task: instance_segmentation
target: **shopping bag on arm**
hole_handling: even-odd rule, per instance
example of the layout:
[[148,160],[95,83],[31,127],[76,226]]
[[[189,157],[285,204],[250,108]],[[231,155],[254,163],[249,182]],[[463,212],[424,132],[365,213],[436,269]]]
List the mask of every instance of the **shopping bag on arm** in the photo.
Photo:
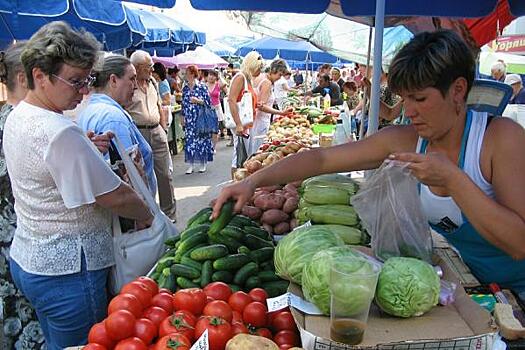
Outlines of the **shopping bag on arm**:
[[212,108],[204,105],[205,106],[200,106],[199,110],[199,114],[196,121],[196,130],[198,134],[205,135],[209,135],[218,132],[218,120],[216,111]]
[[236,147],[236,163],[237,169],[243,168],[244,163],[248,158],[247,142],[246,142],[244,137],[240,136],[236,136],[238,141]]
[[430,229],[421,209],[421,204],[418,192],[418,180],[411,175],[406,163],[394,161],[385,161],[361,187],[358,193],[351,199],[351,203],[362,221],[363,226],[371,236],[371,243],[374,254],[383,261],[395,256],[415,257],[431,263],[432,251],[432,241]]
[[122,286],[139,276],[147,274],[153,267],[165,250],[164,242],[170,237],[175,236],[179,234],[175,226],[171,221],[160,209],[135,166],[131,158],[116,135],[113,140],[119,154],[125,166],[127,174],[132,186],[142,197],[154,216],[153,224],[148,228],[137,231],[126,232],[122,232],[118,215],[113,215],[113,244],[115,259],[115,264],[112,268],[110,274],[109,289],[112,294],[118,294]]
[[[241,101],[237,103],[238,110],[241,123],[243,126],[247,126],[253,124],[254,119],[253,112],[252,95],[248,88],[248,83],[246,78],[243,74],[244,80],[244,89],[242,93]],[[231,129],[235,129],[236,125],[231,112],[228,100],[228,97],[225,97],[223,101],[224,101],[224,124],[226,128]]]

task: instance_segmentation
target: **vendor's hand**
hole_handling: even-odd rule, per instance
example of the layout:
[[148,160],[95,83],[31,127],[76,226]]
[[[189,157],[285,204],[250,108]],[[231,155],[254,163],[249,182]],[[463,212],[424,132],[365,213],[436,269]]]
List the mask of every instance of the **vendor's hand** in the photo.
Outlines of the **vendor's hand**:
[[294,112],[294,108],[290,106],[291,107],[286,108],[283,112],[282,110],[282,115],[286,115],[291,114]]
[[86,135],[102,154],[106,154],[108,152],[110,145],[110,141],[114,136],[115,135],[111,132],[107,132],[103,134],[97,135],[92,131],[87,131]]
[[428,186],[442,187],[448,189],[449,189],[455,178],[462,173],[461,169],[455,164],[445,155],[440,153],[432,152],[426,154],[412,153],[406,152],[408,153],[396,153],[389,156],[390,159],[409,163],[408,167],[413,175],[422,183]]
[[202,100],[194,96],[193,95],[190,99],[190,102],[194,104],[202,104],[203,102]]
[[217,218],[223,205],[230,199],[236,200],[236,203],[233,210],[237,213],[241,212],[242,208],[252,197],[255,191],[256,187],[248,178],[244,180],[236,183],[235,183],[224,188],[220,193],[213,206],[213,211],[211,217],[212,220]]

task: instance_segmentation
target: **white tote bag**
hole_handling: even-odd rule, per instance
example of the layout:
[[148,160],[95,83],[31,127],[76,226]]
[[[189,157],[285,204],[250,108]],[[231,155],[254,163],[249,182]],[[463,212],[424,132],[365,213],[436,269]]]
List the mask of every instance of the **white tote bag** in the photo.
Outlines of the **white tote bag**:
[[154,216],[153,224],[149,228],[129,233],[122,233],[118,216],[113,214],[113,244],[115,259],[115,263],[110,273],[109,290],[114,295],[118,294],[122,286],[139,276],[147,274],[165,251],[164,241],[168,238],[179,234],[175,226],[171,221],[159,208],[127,152],[116,136],[113,140],[122,159],[133,187],[143,198]]
[[[246,126],[252,124],[254,120],[253,115],[252,93],[248,89],[248,83],[246,78],[243,73],[238,73],[243,76],[244,80],[244,88],[242,96],[241,101],[237,103],[241,125]],[[228,97],[224,97],[224,123],[226,128],[231,129],[235,129],[236,125],[230,110],[228,99]]]

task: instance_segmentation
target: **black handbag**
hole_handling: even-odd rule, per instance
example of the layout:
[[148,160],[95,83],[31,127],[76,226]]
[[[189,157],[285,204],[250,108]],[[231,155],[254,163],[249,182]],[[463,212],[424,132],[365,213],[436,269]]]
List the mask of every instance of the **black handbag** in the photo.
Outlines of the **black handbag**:
[[196,121],[196,129],[197,133],[201,134],[206,135],[212,134],[218,132],[218,118],[215,109],[208,106],[201,106],[198,117]]

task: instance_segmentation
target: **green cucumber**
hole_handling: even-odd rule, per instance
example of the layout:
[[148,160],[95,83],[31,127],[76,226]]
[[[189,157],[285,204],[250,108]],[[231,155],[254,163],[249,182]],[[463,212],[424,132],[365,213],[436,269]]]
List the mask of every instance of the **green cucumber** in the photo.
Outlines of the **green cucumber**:
[[182,242],[178,248],[177,254],[183,255],[192,248],[198,245],[199,244],[206,243],[208,240],[208,236],[206,232],[200,232],[193,235],[182,241]]
[[260,278],[256,275],[252,275],[254,276],[250,276],[246,281],[244,285],[245,289],[250,290],[254,288],[259,287],[261,286],[261,282]]
[[242,288],[239,286],[235,284],[229,283],[228,284],[231,289],[233,293],[240,291],[242,291]]
[[283,280],[278,276],[276,275],[274,271],[268,271],[262,270],[264,271],[260,271],[257,275],[259,278],[261,282],[266,282],[279,281]]
[[185,277],[189,279],[194,279],[200,277],[201,274],[200,271],[192,267],[186,265],[180,264],[175,264],[170,267],[171,271],[171,273],[177,276],[181,277]]
[[176,258],[171,256],[167,257],[164,257],[160,259],[157,263],[156,269],[154,270],[161,272],[165,269],[163,268],[168,268],[176,262]]
[[248,254],[252,259],[253,260],[258,263],[262,263],[269,260],[273,259],[274,253],[274,248],[272,247],[265,247],[252,251]]
[[250,276],[257,274],[258,270],[258,265],[254,262],[249,262],[241,268],[236,272],[233,281],[233,283],[239,285],[243,285]]
[[274,247],[273,243],[260,238],[254,235],[250,234],[246,234],[244,238],[244,242],[246,246],[252,250],[255,250],[266,247]]
[[194,260],[190,257],[186,256],[183,256],[181,259],[180,263],[187,266],[191,267],[199,271],[203,270],[202,269],[202,264],[199,262]]
[[237,253],[240,253],[249,255],[251,252],[251,251],[248,247],[244,246],[242,246],[238,248]]
[[170,268],[166,268],[162,271],[162,275],[161,278],[164,277],[162,281],[161,280],[162,283],[159,282],[159,288],[164,288],[173,291],[175,291],[177,285],[176,282],[176,276],[171,273],[171,269]]
[[263,271],[275,271],[275,267],[274,262],[273,260],[269,260],[260,264],[260,269]]
[[202,209],[191,217],[188,221],[187,224],[187,228],[195,227],[196,226],[205,223],[209,222],[209,218],[212,212],[212,208],[211,207],[207,207]]
[[198,233],[205,232],[206,234],[209,228],[210,224],[202,224],[185,230],[180,234],[181,240],[182,241],[184,241],[194,235]]
[[213,269],[211,260],[208,260],[203,263],[201,274],[200,285],[201,289],[202,288],[206,287],[208,284],[212,282],[212,275]]
[[256,227],[252,227],[248,226],[249,227],[245,227],[244,230],[245,234],[251,234],[260,238],[267,241],[271,241],[272,239],[270,234],[265,230],[261,228]]
[[198,261],[213,260],[226,256],[229,252],[228,247],[222,244],[214,244],[198,248],[193,250],[190,255],[191,259]]
[[227,236],[238,241],[239,241],[244,237],[244,233],[243,230],[237,227],[228,225],[220,231],[219,235],[223,236]]
[[192,288],[199,288],[200,286],[189,279],[184,277],[177,277],[176,280],[177,285],[181,288],[183,289]]
[[250,257],[245,254],[234,254],[215,260],[212,267],[216,270],[237,270],[245,265],[251,261]]
[[231,283],[233,279],[233,275],[231,272],[223,270],[224,271],[217,271],[212,274],[212,281],[214,282],[219,281],[227,283]]
[[180,235],[179,235],[168,238],[164,243],[165,245],[171,248],[175,247],[175,246],[180,239]]
[[254,221],[246,216],[242,215],[237,215],[233,217],[230,223],[231,224],[232,224],[235,226],[240,226],[244,227],[248,226],[259,227],[259,225]]
[[[197,245],[185,252],[182,256],[190,257],[192,251],[196,249],[198,249],[204,247],[208,245],[207,243],[202,243]],[[179,262],[180,264],[180,261]]]
[[266,291],[267,292],[269,297],[275,297],[283,294],[287,292],[289,284],[289,281],[282,280],[280,281],[265,282],[263,287]]
[[225,203],[224,203],[222,207],[219,215],[211,224],[208,231],[209,234],[216,234],[220,232],[224,227],[228,225],[233,216],[233,211],[235,203],[231,200]]
[[218,244],[222,244],[226,246],[231,253],[236,253],[241,245],[238,241],[230,237],[222,235],[218,234],[209,234],[210,241],[213,243]]

